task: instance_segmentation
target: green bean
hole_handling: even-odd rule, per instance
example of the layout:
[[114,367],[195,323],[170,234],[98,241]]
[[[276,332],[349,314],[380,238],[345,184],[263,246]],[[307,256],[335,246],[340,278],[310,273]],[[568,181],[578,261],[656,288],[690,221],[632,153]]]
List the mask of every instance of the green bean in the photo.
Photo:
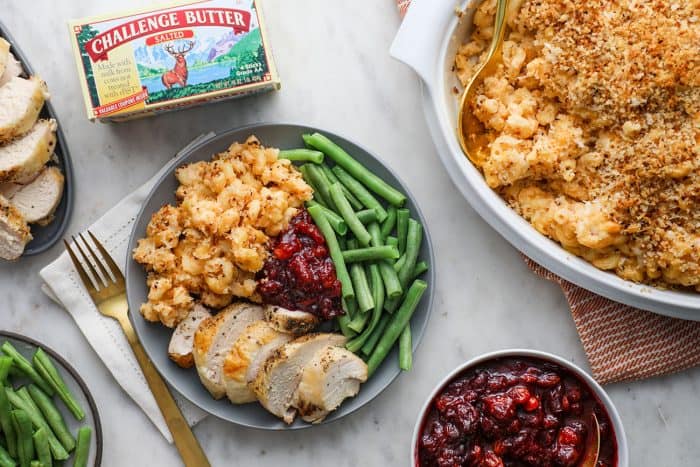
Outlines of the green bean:
[[373,374],[386,357],[401,333],[408,323],[427,287],[427,283],[421,280],[417,279],[411,285],[405,295],[405,299],[391,320],[369,358],[367,362],[368,368],[368,377]]
[[383,238],[387,238],[391,233],[393,231],[396,224],[397,216],[397,210],[395,206],[390,206],[387,210],[387,217],[382,224],[381,229],[381,233]]
[[[360,202],[345,186],[341,184],[343,191],[343,193],[355,211],[361,210],[363,206]],[[339,183],[339,180],[327,164],[323,164],[319,166],[330,183],[330,184]]]
[[324,159],[324,155],[322,152],[308,149],[306,148],[301,148],[297,149],[280,150],[278,155],[278,159],[286,159],[291,161],[300,162],[309,162],[317,164],[321,164]]
[[347,249],[347,239],[343,236],[339,237],[338,236],[337,240],[339,247],[341,251]]
[[342,286],[342,294],[344,298],[349,299],[355,296],[352,284],[343,256],[342,252],[339,247],[337,238],[334,232],[320,206],[310,206],[308,211],[317,226],[323,235],[326,241],[330,255],[335,267],[336,275]]
[[16,433],[15,433],[11,418],[11,412],[12,408],[8,399],[4,386],[0,383],[0,427],[5,436],[7,444],[7,449],[12,456],[16,456]]
[[87,467],[87,465],[90,449],[92,429],[88,426],[83,426],[78,430],[77,443],[73,465],[75,467]]
[[412,367],[412,336],[411,334],[410,321],[404,328],[400,335],[399,340],[399,366],[401,370],[406,371],[410,371]]
[[399,280],[397,272],[393,268],[393,266],[386,260],[378,263],[379,268],[385,287],[386,295],[390,300],[400,296],[403,292],[403,288]]
[[356,196],[363,206],[376,211],[377,219],[379,222],[383,222],[388,216],[387,212],[378,200],[358,181],[342,168],[339,166],[335,166],[333,171],[342,184],[352,193]]
[[370,234],[371,238],[371,245],[375,247],[379,247],[384,245],[383,239],[381,235],[381,230],[377,222],[373,222],[367,225],[367,229]]
[[330,186],[330,195],[338,212],[345,221],[348,227],[353,233],[361,245],[365,246],[369,244],[371,238],[365,227],[357,217],[351,206],[343,194],[339,182]]
[[11,412],[14,429],[17,434],[17,455],[21,467],[30,467],[30,463],[34,458],[34,446],[32,436],[32,423],[28,415],[24,410],[16,409]]
[[30,467],[42,467],[42,463],[41,462],[37,460],[32,460],[30,464]]
[[301,173],[306,183],[312,188],[313,192],[313,200],[324,207],[329,207],[328,200],[324,199],[321,192],[317,186],[313,182],[309,174],[309,168],[311,165],[304,165],[297,168]]
[[340,328],[342,334],[349,339],[353,338],[356,334],[349,326],[351,319],[348,313],[337,317],[337,322]]
[[0,355],[0,385],[3,385],[5,382],[13,365],[13,360],[10,356]]
[[307,202],[307,207],[315,205],[319,205],[322,209],[324,214],[328,220],[329,223],[334,230],[337,234],[342,236],[346,235],[347,231],[347,225],[342,217],[341,217],[333,211],[316,202],[312,200]]
[[421,261],[416,264],[416,265],[413,272],[413,279],[417,278],[419,276],[429,270],[429,267],[426,261]]
[[395,259],[399,257],[397,248],[395,247],[384,245],[386,246],[374,246],[342,251],[343,257],[346,263],[351,263],[367,261],[373,261],[389,259]]
[[377,212],[373,209],[367,209],[356,212],[357,217],[362,223],[366,225],[377,220]]
[[30,404],[26,401],[12,389],[8,387],[5,390],[8,399],[15,408],[25,411],[29,416],[33,424],[37,429],[41,428],[45,429],[49,438],[49,443],[53,457],[57,460],[64,460],[68,458],[69,454],[50,428],[47,421],[43,417],[40,411],[38,410],[33,402]]
[[75,398],[46,353],[39,347],[33,357],[33,363],[38,372],[44,377],[53,388],[59,397],[73,415],[76,420],[81,421],[86,417],[83,409]]
[[336,207],[330,195],[330,183],[321,169],[316,165],[307,163],[302,167],[306,167],[306,170],[310,179],[314,185],[320,192],[321,196],[326,202],[327,207],[332,210],[336,210]]
[[383,303],[385,298],[384,287],[380,273],[379,268],[377,264],[371,264],[369,268],[370,270],[370,279],[372,292],[375,305],[369,324],[362,332],[361,334],[347,343],[346,348],[354,353],[359,352],[362,347],[376,328],[382,315]]
[[406,259],[406,255],[402,255],[393,265],[393,269],[398,273],[401,269],[405,263]]
[[51,400],[40,388],[32,384],[28,388],[29,393],[41,412],[56,436],[67,451],[72,451],[75,447],[75,440],[68,429],[60,413]]
[[0,347],[5,354],[13,359],[14,366],[18,368],[23,373],[50,395],[54,395],[54,391],[50,385],[40,376],[27,359],[26,359],[14,348],[10,342],[7,341]]
[[323,135],[317,133],[310,135],[302,135],[305,143],[323,152],[337,164],[345,169],[354,177],[391,204],[397,206],[401,206],[406,202],[406,197],[379,177],[374,174],[351,156],[339,146]]
[[402,254],[405,252],[406,246],[408,227],[408,221],[410,217],[410,213],[408,209],[398,209],[397,212],[397,234],[399,245],[398,245],[400,254],[404,255]]
[[[389,298],[394,298],[400,296],[402,292],[402,288],[399,281],[397,274],[388,260],[384,260],[377,263],[383,282],[385,286],[386,294]],[[372,223],[368,225],[368,230],[372,238],[371,242],[373,246],[378,247],[383,245],[383,240],[381,236],[381,229],[377,223]]]
[[35,450],[39,461],[44,467],[51,467],[53,463],[49,445],[48,436],[46,432],[43,428],[41,428],[34,432],[33,438]]
[[362,353],[366,356],[370,356],[372,353],[377,343],[383,334],[383,333],[391,318],[391,315],[387,314],[382,314],[379,322],[361,349]]
[[397,237],[392,236],[388,236],[386,237],[385,238],[385,244],[388,245],[396,247],[398,250],[398,241]]
[[[404,289],[411,280],[413,275],[422,240],[422,225],[413,219],[409,219],[408,223],[407,242],[405,254],[406,260],[397,274],[401,284]],[[385,305],[385,307],[390,313],[398,307],[399,303],[398,299],[391,299]]]
[[362,314],[374,308],[374,302],[372,297],[364,268],[361,264],[355,263],[350,266],[350,273],[359,309]]
[[16,463],[14,459],[6,449],[1,446],[0,447],[0,467],[16,467]]
[[[350,329],[358,333],[362,333],[366,325],[369,320],[371,314],[368,309],[368,311],[364,312],[361,311],[357,313],[349,324]],[[370,284],[368,285],[373,303],[373,311],[376,307],[376,303],[374,300],[375,295],[370,282]],[[369,266],[365,266],[365,272],[366,276],[371,277]]]

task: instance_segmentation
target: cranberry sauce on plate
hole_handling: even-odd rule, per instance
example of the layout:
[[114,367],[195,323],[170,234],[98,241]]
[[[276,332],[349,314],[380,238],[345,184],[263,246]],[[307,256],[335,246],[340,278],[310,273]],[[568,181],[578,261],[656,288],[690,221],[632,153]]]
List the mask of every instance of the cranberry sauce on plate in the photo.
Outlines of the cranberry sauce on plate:
[[292,310],[302,310],[313,314],[324,320],[327,320],[344,313],[341,304],[341,284],[337,278],[334,265],[329,255],[324,237],[306,210],[302,209],[290,222],[289,226],[277,237],[271,240],[271,253],[258,276],[259,281],[257,289],[265,303],[276,305]]
[[611,421],[605,409],[585,382],[570,371],[555,363],[531,357],[509,357],[490,360],[466,370],[445,386],[433,401],[424,419],[418,441],[417,464],[422,467],[427,466],[549,467],[560,466],[578,466],[582,460],[593,411],[599,421],[601,441],[598,467],[612,467],[617,465],[617,444]]

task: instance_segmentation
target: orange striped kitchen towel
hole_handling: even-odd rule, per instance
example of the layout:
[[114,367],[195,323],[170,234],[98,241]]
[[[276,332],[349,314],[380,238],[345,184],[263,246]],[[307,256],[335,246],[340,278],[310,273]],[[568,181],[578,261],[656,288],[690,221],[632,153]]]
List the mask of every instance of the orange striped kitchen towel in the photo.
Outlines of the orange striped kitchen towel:
[[[662,316],[615,302],[579,287],[559,277],[525,256],[526,264],[538,275],[559,284],[567,299],[576,327],[589,361],[594,378],[602,384],[616,382],[637,380],[677,372],[700,364],[700,322],[686,321]],[[406,12],[412,0],[396,0],[402,17]]]

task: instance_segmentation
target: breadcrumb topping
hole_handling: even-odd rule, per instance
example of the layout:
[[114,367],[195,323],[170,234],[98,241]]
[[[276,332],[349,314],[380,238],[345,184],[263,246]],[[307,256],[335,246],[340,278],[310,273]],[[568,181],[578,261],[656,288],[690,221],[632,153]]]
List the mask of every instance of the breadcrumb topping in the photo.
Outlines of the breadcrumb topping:
[[[519,9],[508,17],[509,29],[503,47],[503,61],[495,75],[484,80],[470,106],[489,134],[490,142],[475,159],[487,182],[540,231],[598,267],[616,272],[625,279],[666,287],[681,286],[700,288],[700,61],[700,0],[524,0]],[[484,56],[492,35],[496,0],[485,0],[475,11],[473,32],[469,41],[461,47],[455,59],[455,73],[465,85]]]

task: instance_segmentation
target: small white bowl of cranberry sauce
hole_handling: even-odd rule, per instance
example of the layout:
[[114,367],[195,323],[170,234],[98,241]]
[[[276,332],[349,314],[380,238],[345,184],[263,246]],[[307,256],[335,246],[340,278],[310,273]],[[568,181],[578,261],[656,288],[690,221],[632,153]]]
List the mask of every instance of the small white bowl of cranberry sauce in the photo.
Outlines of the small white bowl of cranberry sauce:
[[618,413],[609,397],[595,380],[580,368],[563,358],[542,351],[510,349],[488,353],[469,360],[446,376],[435,388],[421,410],[412,438],[412,462],[415,467],[477,466],[510,467],[575,467],[581,466],[586,448],[594,436],[596,419],[601,439],[597,467],[629,467],[629,456],[626,436]]

